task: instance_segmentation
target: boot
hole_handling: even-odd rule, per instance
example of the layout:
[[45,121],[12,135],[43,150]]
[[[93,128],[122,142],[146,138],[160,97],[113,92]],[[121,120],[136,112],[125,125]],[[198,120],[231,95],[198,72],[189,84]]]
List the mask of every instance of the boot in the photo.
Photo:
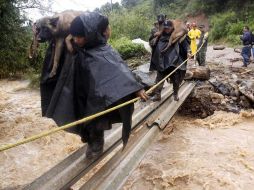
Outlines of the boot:
[[102,130],[91,130],[89,134],[88,143],[88,145],[86,153],[86,157],[89,159],[95,158],[102,154],[103,153],[104,139],[104,131]]
[[161,94],[156,94],[151,98],[152,100],[153,101],[155,102],[156,101],[161,101]]
[[86,157],[89,159],[95,158],[99,156],[103,153],[104,139],[102,140],[98,140],[100,141],[96,140],[95,142],[88,143],[88,146],[86,152]]
[[178,93],[174,93],[174,101],[179,101],[179,98]]

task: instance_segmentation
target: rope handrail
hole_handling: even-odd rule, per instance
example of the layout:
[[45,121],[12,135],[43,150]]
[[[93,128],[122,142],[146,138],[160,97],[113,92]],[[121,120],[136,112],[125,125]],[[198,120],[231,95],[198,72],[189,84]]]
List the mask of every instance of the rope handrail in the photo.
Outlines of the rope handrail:
[[[15,143],[3,145],[0,148],[0,152],[16,147],[20,145],[25,144],[43,137],[45,137],[57,132],[63,130],[73,127],[79,124],[84,123],[91,120],[103,115],[104,115],[120,108],[136,102],[141,99],[140,97],[136,97],[136,98],[130,100],[118,105],[103,111],[97,113],[86,117],[81,119],[62,126],[48,130],[24,139],[22,140],[20,140]],[[175,72],[184,64],[189,60],[191,59],[189,57],[178,66],[170,73],[166,76],[163,79],[153,86],[148,90],[145,92],[149,94],[165,81]],[[192,53],[192,56],[196,55],[204,45],[205,41],[203,41],[203,43],[201,45],[193,55]]]

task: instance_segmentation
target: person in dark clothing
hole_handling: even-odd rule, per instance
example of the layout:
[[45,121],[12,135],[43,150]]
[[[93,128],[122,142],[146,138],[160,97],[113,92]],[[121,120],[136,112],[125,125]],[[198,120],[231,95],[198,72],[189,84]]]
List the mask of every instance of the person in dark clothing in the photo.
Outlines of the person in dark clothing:
[[244,48],[243,46],[241,54],[243,58],[243,67],[248,67],[246,66],[250,63],[251,51],[251,46],[252,42],[251,33],[248,26],[245,26],[243,30],[243,34],[244,35],[240,36],[240,39],[242,40]]
[[154,28],[151,29],[151,33],[148,42],[149,40],[149,43],[152,49],[152,53],[154,49],[154,46],[155,48],[157,41],[159,35],[160,37],[162,30],[163,32],[163,24],[166,18],[166,15],[162,14],[161,14],[157,16],[157,20],[154,24]]
[[[168,20],[164,22],[163,27],[164,27],[163,31],[155,48],[154,47],[154,52],[151,59],[150,70],[156,70],[157,72],[156,83],[157,83],[170,73],[177,67],[185,60],[186,60],[188,56],[188,52],[190,51],[189,46],[189,41],[187,37],[183,37],[179,42],[177,42],[169,47],[167,51],[163,53],[161,52],[167,45],[171,34],[173,30],[173,23]],[[186,63],[183,65],[175,72],[170,76],[170,79],[173,84],[174,96],[174,100],[177,101],[179,100],[178,93],[179,87],[184,78],[186,71]],[[153,98],[154,101],[160,101],[161,99],[161,93],[163,86],[163,82],[160,86],[155,89],[154,94],[155,94]]]
[[[76,97],[75,98],[75,111],[78,119],[91,115],[124,102],[138,96],[147,101],[148,97],[143,89],[143,86],[137,82],[133,75],[118,53],[112,49],[112,47],[107,44],[107,36],[105,36],[104,32],[108,26],[108,18],[95,12],[92,12],[75,18],[71,24],[70,32],[74,39],[74,42],[77,46],[77,53],[75,59],[75,66],[74,89]],[[86,153],[89,158],[97,156],[103,151],[104,137],[104,131],[111,128],[112,123],[117,122],[123,122],[123,131],[122,137],[124,145],[125,146],[128,140],[131,128],[131,122],[134,105],[132,104],[95,119],[81,126],[81,133],[82,141],[88,143],[88,147]]]
[[205,66],[206,56],[208,41],[208,32],[205,32],[205,27],[204,25],[200,25],[199,28],[201,32],[201,34],[197,48],[200,51],[198,52],[197,53],[197,61],[200,67],[201,66]]

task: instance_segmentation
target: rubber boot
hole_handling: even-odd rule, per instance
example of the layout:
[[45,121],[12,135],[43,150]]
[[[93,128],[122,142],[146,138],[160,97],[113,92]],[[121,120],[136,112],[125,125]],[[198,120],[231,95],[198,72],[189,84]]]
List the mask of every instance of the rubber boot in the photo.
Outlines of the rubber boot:
[[86,157],[89,159],[95,158],[99,156],[103,153],[104,139],[104,130],[92,130],[90,135],[89,133],[89,136],[88,145],[86,153]]
[[178,92],[174,92],[173,97],[174,95],[174,101],[179,101],[179,99]]

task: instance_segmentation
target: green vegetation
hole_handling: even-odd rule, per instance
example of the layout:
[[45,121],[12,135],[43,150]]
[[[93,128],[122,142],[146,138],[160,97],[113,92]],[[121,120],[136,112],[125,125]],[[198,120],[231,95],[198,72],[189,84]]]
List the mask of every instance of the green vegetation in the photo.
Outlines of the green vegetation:
[[139,44],[135,44],[131,42],[132,41],[125,37],[123,37],[117,40],[110,40],[110,42],[109,42],[112,46],[114,48],[120,53],[123,59],[126,59],[134,57],[138,57],[143,55],[146,54],[146,51],[143,45]]
[[[242,33],[243,26],[248,25],[254,31],[254,2],[250,0],[173,0],[122,0],[122,4],[116,3],[112,6],[108,3],[96,10],[109,17],[112,30],[112,34],[110,42],[120,53],[125,59],[135,56],[142,56],[145,52],[141,45],[132,44],[130,40],[136,38],[140,38],[147,41],[157,14],[162,13],[167,14],[168,18],[180,18],[184,20],[188,17],[192,16],[196,16],[203,13],[208,17],[211,25],[209,38],[211,42],[221,41],[235,45],[240,45],[239,35]],[[31,60],[28,59],[28,50],[32,37],[31,24],[27,18],[23,15],[25,8],[34,7],[44,10],[49,8],[41,5],[45,1],[31,0],[0,0],[0,64],[0,78],[18,75],[23,75],[24,72],[35,73],[39,73],[44,55],[46,44],[42,45],[39,52],[39,56],[35,59]]]
[[24,15],[24,10],[29,7],[46,8],[41,5],[38,0],[0,0],[0,47],[0,78],[16,76],[21,75],[29,70],[38,70],[38,67],[40,67],[43,56],[42,54],[39,54],[37,61],[28,59],[28,49],[31,41],[32,35],[31,22]]

